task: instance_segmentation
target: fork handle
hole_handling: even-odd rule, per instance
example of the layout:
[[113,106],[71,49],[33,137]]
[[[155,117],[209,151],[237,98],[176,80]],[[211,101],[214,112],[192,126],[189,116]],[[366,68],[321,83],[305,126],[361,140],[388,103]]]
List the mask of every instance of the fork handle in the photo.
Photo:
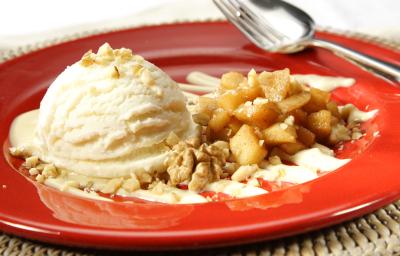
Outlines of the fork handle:
[[399,82],[400,82],[400,66],[380,60],[362,53],[356,51],[328,41],[317,39],[313,39],[307,42],[308,45],[316,46],[330,50],[339,56],[349,60],[365,68],[369,71],[376,75],[382,75],[387,76],[393,78]]

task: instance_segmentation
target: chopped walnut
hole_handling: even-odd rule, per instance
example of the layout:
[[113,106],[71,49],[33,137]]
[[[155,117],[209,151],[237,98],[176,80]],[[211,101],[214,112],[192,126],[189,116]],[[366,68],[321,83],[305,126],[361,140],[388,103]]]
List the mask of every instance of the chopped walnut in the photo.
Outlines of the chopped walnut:
[[29,155],[24,148],[20,147],[13,147],[9,148],[9,151],[12,156],[17,157],[24,158],[29,156]]
[[25,166],[28,168],[32,168],[36,167],[39,163],[39,160],[38,156],[32,156],[25,159]]
[[43,168],[42,174],[44,177],[49,178],[49,177],[54,178],[58,176],[58,173],[56,167],[52,164],[47,164],[46,166],[45,164],[44,170]]
[[195,171],[192,176],[192,178],[188,185],[189,190],[194,191],[199,191],[203,189],[210,181],[211,172],[210,174],[211,169],[210,162],[200,162],[196,167]]
[[95,58],[94,60],[95,55],[92,51],[91,49],[90,51],[86,52],[82,57],[80,63],[82,66],[87,67],[95,63]]
[[210,120],[210,116],[206,115],[208,114],[201,113],[197,113],[192,115],[193,121],[198,124],[204,126],[208,125],[208,123]]
[[125,48],[119,48],[121,49],[116,49],[114,50],[114,54],[115,56],[120,58],[123,61],[127,61],[131,60],[133,56],[132,51],[132,50]]
[[189,185],[189,190],[198,191],[202,189],[210,182],[218,180],[223,176],[225,177],[228,175],[223,175],[224,171],[223,167],[225,166],[226,160],[229,155],[229,143],[218,141],[210,145],[204,144],[199,145],[200,141],[197,139],[179,143],[173,146],[171,154],[165,162],[169,176],[168,184],[172,185],[176,185],[187,181]]
[[153,176],[148,173],[144,171],[140,171],[135,173],[137,178],[139,181],[141,185],[146,185],[152,182],[153,178],[151,177]]
[[112,179],[99,191],[106,194],[113,194],[122,186],[123,178],[114,178],[116,179]]
[[226,162],[223,168],[224,171],[228,174],[232,175],[240,166],[240,164],[232,162]]
[[155,194],[161,195],[162,194],[163,194],[167,185],[160,181],[156,181],[151,184],[150,183],[149,190],[150,190]]
[[186,148],[182,152],[178,154],[175,151],[174,154],[177,154],[173,159],[175,159],[167,169],[168,174],[170,175],[170,179],[169,181],[171,185],[176,185],[178,184],[189,180],[192,174],[193,168],[194,166],[195,156],[194,152],[192,148]]
[[192,137],[194,138],[190,138],[185,142],[189,145],[195,148],[198,148],[201,144],[201,139],[197,137]]
[[47,164],[41,163],[39,164],[35,167],[35,168],[39,170],[40,171],[42,171],[46,165]]
[[110,45],[108,43],[104,43],[98,50],[97,55],[96,62],[100,63],[98,64],[106,65],[110,62],[114,60],[115,56],[114,57],[114,52]]
[[135,64],[134,66],[133,64],[132,70],[133,74],[137,77],[140,76],[140,75],[144,69],[144,67],[143,66],[139,64]]
[[364,135],[360,132],[353,132],[351,136],[352,141],[353,140],[357,140],[359,139]]
[[275,165],[282,164],[281,160],[279,156],[275,155],[276,156],[271,156],[268,158],[268,162],[272,164],[273,165]]
[[176,134],[177,133],[172,132],[171,131],[166,139],[166,143],[169,147],[173,147],[175,145],[179,143],[180,139]]
[[39,174],[38,174],[35,179],[37,182],[42,183],[45,181],[45,177],[43,175]]
[[351,134],[350,130],[343,125],[341,124],[335,124],[337,125],[333,126],[331,132],[329,136],[329,142],[332,144],[336,144],[341,141],[346,141],[351,139]]
[[149,86],[154,85],[155,81],[153,77],[152,76],[151,72],[147,69],[144,69],[141,73],[140,78],[141,82],[145,85]]
[[124,189],[128,192],[132,192],[137,190],[140,189],[140,183],[138,179],[134,173],[132,173],[130,178],[124,181],[122,187]]
[[29,170],[29,174],[32,176],[38,175],[39,174],[39,170],[36,168],[30,168]]

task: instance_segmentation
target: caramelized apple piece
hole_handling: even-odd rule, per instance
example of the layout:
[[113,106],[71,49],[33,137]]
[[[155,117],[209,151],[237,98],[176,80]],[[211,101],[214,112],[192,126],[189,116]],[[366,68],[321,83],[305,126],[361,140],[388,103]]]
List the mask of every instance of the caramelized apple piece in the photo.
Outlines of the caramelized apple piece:
[[226,126],[232,131],[232,135],[236,134],[239,129],[240,129],[243,124],[243,123],[236,118],[234,117],[232,117],[228,125]]
[[285,123],[276,123],[263,131],[264,139],[264,140],[267,145],[277,145],[285,143],[292,143],[296,142],[297,135],[296,133],[296,129],[292,126]]
[[242,94],[237,91],[226,91],[226,92],[219,96],[217,100],[218,106],[222,108],[228,112],[229,113],[233,113],[234,110],[239,106],[246,101],[246,100],[243,94]]
[[198,99],[198,112],[204,114],[208,115],[210,117],[215,109],[218,107],[217,102],[218,101],[214,98],[204,96],[200,96]]
[[298,140],[299,141],[305,145],[305,146],[309,147],[315,143],[315,137],[316,137],[314,133],[307,129],[301,126],[299,126],[297,130]]
[[309,102],[302,108],[309,113],[316,112],[323,109],[326,109],[326,105],[329,101],[330,97],[330,93],[328,92],[323,91],[316,88],[310,88],[311,100],[310,98]]
[[222,109],[223,108],[219,108],[214,111],[212,116],[208,124],[208,125],[213,132],[217,132],[221,130],[229,123],[230,119],[230,117],[226,110]]
[[336,102],[332,101],[331,101],[326,104],[326,109],[330,111],[332,115],[338,118],[339,120],[341,117],[341,115],[340,115],[338,107]]
[[293,143],[285,143],[280,145],[279,147],[285,152],[290,155],[296,154],[297,152],[306,148],[306,146],[301,143],[302,142],[297,141]]
[[273,102],[278,102],[283,100],[287,95],[289,91],[290,87],[290,73],[289,69],[285,69],[272,72],[263,72],[258,75],[258,80],[262,89],[264,93],[264,97]]
[[292,115],[294,117],[295,121],[296,124],[301,125],[305,125],[307,120],[307,112],[306,112],[301,109],[296,109],[288,113],[288,115]]
[[322,139],[328,137],[331,131],[331,121],[332,115],[330,114],[332,113],[327,110],[320,110],[320,111],[313,113],[309,114],[307,118],[307,125],[308,129],[314,133],[317,137],[318,139]]
[[262,128],[266,128],[275,122],[279,114],[279,111],[274,103],[265,101],[264,102],[256,100],[253,102],[247,102],[239,107],[235,112],[234,110],[234,116],[239,120],[247,124],[255,126]]
[[220,83],[221,88],[227,90],[236,89],[243,80],[244,78],[242,74],[237,72],[229,72],[224,74],[223,74],[221,78]]
[[292,96],[293,95],[298,94],[304,91],[303,86],[302,84],[295,80],[291,79],[289,85],[289,89],[288,96]]
[[301,92],[303,93],[296,94],[289,97],[279,102],[277,102],[277,106],[278,106],[282,113],[287,113],[296,109],[298,109],[300,108],[309,102],[311,98],[311,94],[308,92]]
[[232,130],[228,128],[224,128],[220,130],[216,132],[215,132],[211,130],[211,134],[210,135],[211,141],[219,141],[217,140],[229,141],[229,139],[233,136],[232,131]]
[[262,91],[261,87],[257,86],[249,87],[251,86],[244,86],[246,87],[241,87],[238,89],[239,93],[243,95],[243,96],[246,100],[247,101],[252,101],[257,98],[262,96]]
[[256,164],[260,162],[266,156],[268,152],[266,148],[262,144],[262,142],[255,133],[253,127],[244,124],[234,136],[230,140],[230,148],[235,159],[239,164],[243,165]]

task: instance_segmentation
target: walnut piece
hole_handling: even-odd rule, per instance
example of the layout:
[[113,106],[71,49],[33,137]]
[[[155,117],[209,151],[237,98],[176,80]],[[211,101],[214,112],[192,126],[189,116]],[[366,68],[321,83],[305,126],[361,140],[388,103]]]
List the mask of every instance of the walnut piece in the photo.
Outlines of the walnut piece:
[[58,176],[58,172],[56,168],[53,164],[46,164],[42,172],[42,175],[47,178],[51,177],[54,178]]
[[123,178],[114,178],[116,179],[112,179],[99,191],[106,194],[113,194],[121,187],[123,182]]
[[29,170],[29,168],[33,168],[37,166],[39,163],[39,158],[36,156],[32,156],[25,159],[25,168],[26,166]]
[[134,173],[132,173],[131,176],[131,178],[127,179],[123,182],[122,188],[126,190],[128,192],[132,192],[137,190],[140,189],[140,183],[138,179]]
[[165,162],[169,176],[168,180],[168,184],[175,186],[182,183],[188,183],[189,190],[196,191],[201,191],[208,183],[219,180],[221,177],[225,177],[228,175],[223,175],[226,161],[230,154],[228,142],[218,141],[210,145],[204,143],[200,145],[200,139],[194,139],[184,142],[182,141],[172,147],[172,152]]
[[203,189],[207,184],[210,180],[211,172],[210,174],[211,169],[210,162],[200,162],[196,167],[195,171],[192,176],[192,180],[189,182],[188,186],[189,190],[194,191],[199,191]]

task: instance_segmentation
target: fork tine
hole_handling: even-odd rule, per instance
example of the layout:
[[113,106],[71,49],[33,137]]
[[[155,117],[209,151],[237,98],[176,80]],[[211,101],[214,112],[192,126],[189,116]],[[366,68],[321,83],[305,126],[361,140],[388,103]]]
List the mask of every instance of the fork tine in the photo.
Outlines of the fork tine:
[[[238,0],[228,0],[230,1],[232,5],[236,6],[236,8],[244,15],[241,17],[247,21],[260,33],[266,36],[266,37],[270,37],[275,43],[280,43],[284,40],[289,38],[285,35],[279,31],[273,28],[268,22],[268,21],[262,18],[251,10],[246,4]],[[264,33],[266,29],[269,33]]]
[[236,8],[229,3],[223,0],[213,0],[214,2],[224,15],[243,33],[248,37],[248,39],[261,48],[272,47],[273,45],[273,41],[272,41],[268,38],[258,32],[253,28],[246,23],[243,23],[243,21],[244,20],[238,19],[238,14],[240,17],[240,12],[238,13]]

